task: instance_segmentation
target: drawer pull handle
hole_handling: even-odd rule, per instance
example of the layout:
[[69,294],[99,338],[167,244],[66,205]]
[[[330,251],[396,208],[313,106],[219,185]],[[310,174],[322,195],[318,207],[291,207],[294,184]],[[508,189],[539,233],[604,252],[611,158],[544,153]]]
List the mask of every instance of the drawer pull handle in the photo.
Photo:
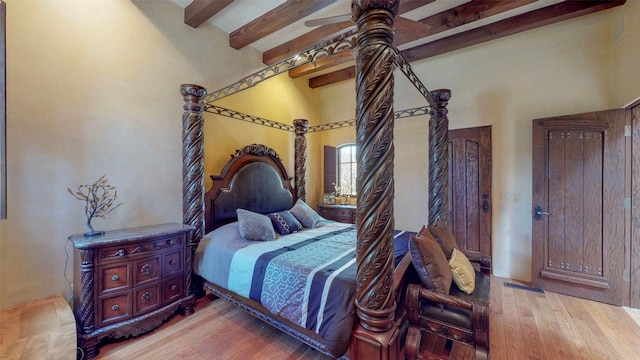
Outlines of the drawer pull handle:
[[146,276],[150,276],[154,269],[152,265],[150,264],[146,264],[142,266],[140,270],[140,273]]
[[120,307],[116,304],[115,304],[111,307],[112,311],[117,311],[119,308]]
[[141,301],[146,304],[150,303],[154,298],[153,293],[150,291],[145,291],[141,296]]
[[171,286],[171,291],[175,292],[177,290],[177,286],[175,284]]
[[111,279],[113,281],[117,281],[119,280],[119,276],[116,274],[112,276]]
[[172,266],[174,266],[176,262],[176,261],[172,259],[172,260],[169,261],[169,265]]

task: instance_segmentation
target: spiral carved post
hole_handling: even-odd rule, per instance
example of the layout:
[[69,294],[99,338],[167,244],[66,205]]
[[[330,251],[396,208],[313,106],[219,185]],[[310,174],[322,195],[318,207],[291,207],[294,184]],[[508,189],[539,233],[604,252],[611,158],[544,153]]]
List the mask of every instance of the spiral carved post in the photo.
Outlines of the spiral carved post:
[[447,222],[448,218],[448,176],[449,172],[448,151],[448,119],[447,115],[448,111],[446,107],[451,97],[451,92],[447,89],[439,89],[431,92],[437,106],[432,106],[430,113],[431,117],[429,121],[429,218],[429,226],[435,226],[439,220]]
[[[81,260],[81,287],[80,292],[81,294],[92,293],[94,288],[95,271],[94,260],[94,250],[79,249]],[[89,299],[89,297],[83,297],[82,302],[77,310],[76,317],[80,325],[79,329],[82,334],[86,334],[90,333],[95,329],[94,316],[94,308],[93,299]]]
[[[206,95],[206,89],[197,85],[182,84],[180,90],[184,100],[182,121],[183,125],[183,170],[183,223],[195,227],[188,245],[191,250],[187,254],[186,268],[187,278],[186,290],[188,295],[199,294],[203,293],[202,284],[192,278],[192,263],[193,255],[199,242],[204,235],[205,224],[204,213],[204,139],[203,131],[204,125],[200,100]],[[186,307],[185,312],[190,314],[193,310],[192,305]]]
[[356,312],[364,329],[373,332],[383,332],[392,328],[396,305],[394,300],[393,283],[393,199],[394,195],[393,166],[394,151],[393,136],[394,114],[393,110],[394,66],[394,52],[391,46],[393,39],[393,20],[398,8],[398,1],[352,0],[352,16],[357,21],[358,31],[356,68],[356,86],[357,98],[356,121],[356,139],[358,168],[357,187],[358,200],[357,221],[357,263]]
[[305,119],[294,119],[295,136],[295,178],[294,180],[295,184],[296,198],[306,202],[306,172],[307,150],[307,141],[306,136],[309,124],[309,121]]

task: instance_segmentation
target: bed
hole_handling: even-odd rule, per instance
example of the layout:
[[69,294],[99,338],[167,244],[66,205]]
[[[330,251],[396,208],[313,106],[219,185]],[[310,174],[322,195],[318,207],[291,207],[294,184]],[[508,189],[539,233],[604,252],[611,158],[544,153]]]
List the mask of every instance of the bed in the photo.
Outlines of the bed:
[[[407,255],[396,265],[394,253],[393,183],[393,125],[394,121],[393,98],[393,70],[397,67],[405,74],[424,97],[429,107],[429,160],[429,179],[424,181],[429,188],[429,206],[428,223],[432,225],[447,218],[447,139],[448,123],[446,106],[450,96],[449,90],[427,91],[400,52],[392,46],[393,34],[393,20],[398,8],[398,1],[353,0],[352,14],[358,25],[358,36],[351,42],[356,54],[356,145],[358,149],[357,213],[355,228],[355,287],[353,295],[346,296],[346,302],[352,304],[355,317],[350,336],[340,335],[339,345],[279,314],[274,314],[258,301],[216,284],[214,279],[204,281],[204,286],[214,294],[241,307],[257,317],[325,353],[338,358],[347,345],[351,359],[403,359],[403,350],[408,327],[402,299],[404,275],[411,261]],[[203,134],[203,112],[212,98],[203,87],[187,83],[180,88],[184,101],[183,130],[183,222],[195,227],[188,269],[196,274],[188,286],[191,293],[202,291],[201,277],[197,274],[201,256],[196,250],[207,234],[220,224],[225,226],[235,221],[236,209],[246,207],[253,212],[264,214],[291,208],[299,200],[306,201],[306,136],[308,121],[295,120],[295,188],[276,154],[266,147],[252,146],[233,157],[218,178],[214,178],[214,187],[205,195],[204,185]],[[255,185],[260,182],[251,175],[242,180],[245,166],[261,168],[263,174],[277,175],[277,180],[268,180],[285,196],[263,201],[260,193],[244,194],[241,199],[226,190],[242,182]],[[214,93],[213,99],[240,91],[255,79],[264,80],[266,73],[282,71],[275,66],[266,71],[241,80],[234,85]],[[213,200],[218,192],[222,194],[220,202]],[[239,171],[238,179],[232,176]]]
[[[323,219],[302,200],[297,199],[290,183],[292,179],[286,173],[278,155],[265,145],[251,144],[234,153],[219,176],[212,176],[213,186],[205,195],[206,214],[205,221],[207,232],[200,241],[194,255],[194,273],[202,278],[204,287],[215,295],[237,304],[244,309],[328,355],[339,357],[346,353],[355,321],[354,299],[356,290],[356,227],[352,224],[344,224]],[[394,262],[397,268],[407,251],[407,242],[412,232],[395,230],[394,235]],[[241,234],[242,226],[249,227],[252,232]],[[258,214],[272,214],[273,221]],[[298,218],[297,223],[291,220],[291,214]]]

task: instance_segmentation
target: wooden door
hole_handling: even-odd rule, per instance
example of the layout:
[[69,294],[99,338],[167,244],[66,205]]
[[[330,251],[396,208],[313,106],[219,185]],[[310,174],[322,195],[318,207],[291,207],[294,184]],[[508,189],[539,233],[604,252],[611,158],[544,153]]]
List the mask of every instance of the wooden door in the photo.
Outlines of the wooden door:
[[623,294],[624,245],[625,126],[625,109],[533,120],[533,170],[532,285],[551,291],[618,305],[622,304]]
[[483,270],[490,273],[491,265],[491,126],[480,127],[452,130],[448,131],[449,137],[449,225],[458,243],[458,247],[469,257],[483,258]]

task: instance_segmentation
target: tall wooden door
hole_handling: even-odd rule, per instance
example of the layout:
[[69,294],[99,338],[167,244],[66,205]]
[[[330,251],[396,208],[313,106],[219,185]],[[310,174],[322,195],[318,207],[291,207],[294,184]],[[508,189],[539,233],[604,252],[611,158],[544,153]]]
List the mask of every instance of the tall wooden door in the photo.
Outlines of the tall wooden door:
[[618,305],[622,305],[623,295],[624,244],[625,129],[625,109],[533,120],[533,168],[532,285],[551,291]]
[[449,225],[458,243],[458,247],[468,256],[485,259],[482,263],[483,271],[490,272],[491,266],[491,126],[480,127],[452,130],[448,131],[449,139]]

